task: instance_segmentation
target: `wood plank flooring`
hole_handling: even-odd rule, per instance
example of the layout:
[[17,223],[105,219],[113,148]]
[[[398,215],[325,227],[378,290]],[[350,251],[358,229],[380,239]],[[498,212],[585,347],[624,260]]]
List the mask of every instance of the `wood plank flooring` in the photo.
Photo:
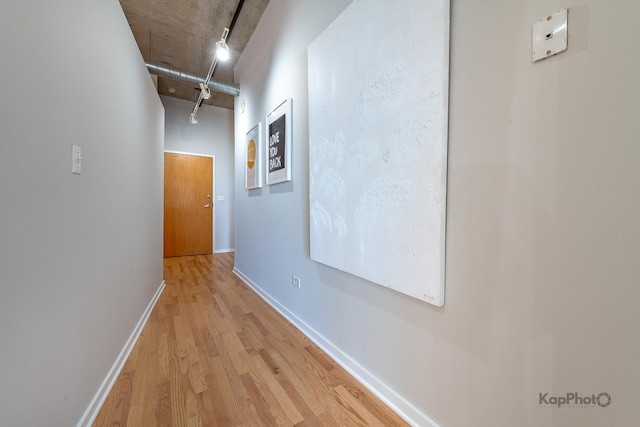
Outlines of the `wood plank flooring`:
[[165,289],[149,319],[131,355],[96,420],[95,426],[258,426],[400,426],[408,425],[268,305],[232,273],[234,254],[216,254],[165,259]]

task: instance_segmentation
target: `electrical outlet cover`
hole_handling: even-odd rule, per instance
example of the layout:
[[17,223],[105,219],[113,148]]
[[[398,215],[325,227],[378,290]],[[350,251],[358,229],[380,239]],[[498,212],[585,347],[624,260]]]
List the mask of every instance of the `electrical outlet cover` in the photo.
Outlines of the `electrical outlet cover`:
[[532,61],[536,62],[557,54],[566,50],[568,45],[568,9],[562,9],[534,23],[533,28],[533,40]]
[[78,145],[72,144],[72,173],[78,175],[82,173],[81,163],[82,157],[81,153],[81,149]]

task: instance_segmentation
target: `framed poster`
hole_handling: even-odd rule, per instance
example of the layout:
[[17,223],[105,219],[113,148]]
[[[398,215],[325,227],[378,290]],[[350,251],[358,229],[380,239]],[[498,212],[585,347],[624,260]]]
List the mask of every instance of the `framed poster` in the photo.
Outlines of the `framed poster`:
[[[308,46],[310,227],[310,253],[313,260],[360,277],[436,306],[443,306],[445,299],[445,239],[447,158],[449,34],[449,0],[405,0],[398,2],[383,0],[355,0]],[[388,25],[399,21],[403,25]]]
[[245,173],[245,183],[246,189],[253,189],[262,187],[262,179],[260,155],[262,151],[262,123],[260,122],[255,126],[246,134],[245,145],[246,154]]
[[292,102],[289,97],[266,116],[266,128],[267,133],[266,154],[267,184],[269,185],[291,180],[291,160],[292,130],[291,106]]

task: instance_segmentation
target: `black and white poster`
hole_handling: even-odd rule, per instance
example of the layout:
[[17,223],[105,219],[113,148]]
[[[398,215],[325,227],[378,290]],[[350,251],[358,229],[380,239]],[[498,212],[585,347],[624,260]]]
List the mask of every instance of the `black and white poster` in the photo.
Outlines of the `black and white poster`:
[[284,156],[286,144],[286,134],[285,130],[286,120],[286,114],[277,119],[271,124],[269,126],[269,173],[285,168],[286,162]]
[[291,99],[287,99],[266,116],[267,130],[266,156],[267,184],[274,184],[291,180]]

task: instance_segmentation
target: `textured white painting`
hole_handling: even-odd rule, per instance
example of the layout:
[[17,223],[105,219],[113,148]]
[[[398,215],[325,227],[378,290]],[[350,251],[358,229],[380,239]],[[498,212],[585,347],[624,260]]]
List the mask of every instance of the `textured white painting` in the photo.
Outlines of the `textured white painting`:
[[312,259],[438,306],[444,305],[444,274],[448,81],[449,0],[356,0],[308,47],[310,147],[310,226]]

